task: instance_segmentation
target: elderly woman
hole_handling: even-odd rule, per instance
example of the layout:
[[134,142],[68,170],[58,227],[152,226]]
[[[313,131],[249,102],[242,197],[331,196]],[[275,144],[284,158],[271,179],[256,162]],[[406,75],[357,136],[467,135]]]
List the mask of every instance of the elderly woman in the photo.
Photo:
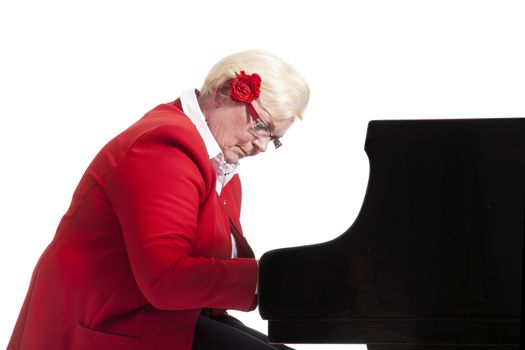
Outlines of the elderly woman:
[[247,311],[256,308],[257,262],[243,234],[239,219],[241,203],[241,184],[237,173],[239,160],[265,151],[269,143],[281,147],[280,139],[294,122],[301,117],[309,97],[309,88],[299,73],[284,61],[266,52],[248,51],[225,57],[210,70],[202,89],[185,92],[174,102],[159,105],[103,147],[87,169],[74,193],[71,205],[59,224],[55,237],[41,257],[33,273],[31,284],[7,350],[60,349],[88,350],[153,349],[187,350],[236,349],[273,349],[287,347],[269,345],[264,335],[249,328],[227,314],[226,309]]

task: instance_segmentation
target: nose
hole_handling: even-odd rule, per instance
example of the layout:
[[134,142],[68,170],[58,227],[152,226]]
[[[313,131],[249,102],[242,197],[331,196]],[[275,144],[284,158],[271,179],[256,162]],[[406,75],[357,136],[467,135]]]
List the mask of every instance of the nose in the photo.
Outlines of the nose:
[[256,137],[252,142],[253,146],[254,144],[254,149],[257,151],[256,154],[261,152],[265,152],[268,146],[270,139],[268,138]]

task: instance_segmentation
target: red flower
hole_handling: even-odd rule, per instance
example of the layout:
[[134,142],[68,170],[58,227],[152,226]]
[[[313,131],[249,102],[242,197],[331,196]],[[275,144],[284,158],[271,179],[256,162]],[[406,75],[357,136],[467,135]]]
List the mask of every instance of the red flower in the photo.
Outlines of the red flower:
[[240,102],[251,102],[259,97],[260,91],[261,79],[259,75],[255,73],[250,75],[245,74],[244,70],[240,72],[237,76],[232,82],[230,86],[230,98],[235,101]]

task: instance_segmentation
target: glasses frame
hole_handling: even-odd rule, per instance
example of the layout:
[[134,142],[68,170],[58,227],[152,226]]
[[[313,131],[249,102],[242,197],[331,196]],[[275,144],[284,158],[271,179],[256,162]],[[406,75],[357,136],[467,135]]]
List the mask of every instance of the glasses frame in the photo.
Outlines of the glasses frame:
[[256,127],[263,129],[268,133],[268,136],[273,143],[276,149],[282,146],[282,142],[279,139],[279,138],[272,134],[272,133],[268,125],[259,115],[255,109],[251,102],[246,102],[249,112],[250,115],[252,119],[255,123]]

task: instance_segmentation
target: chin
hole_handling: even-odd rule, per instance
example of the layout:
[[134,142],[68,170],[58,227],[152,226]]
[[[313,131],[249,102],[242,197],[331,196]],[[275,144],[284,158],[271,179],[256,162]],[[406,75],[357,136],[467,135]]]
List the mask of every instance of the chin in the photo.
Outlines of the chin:
[[238,155],[234,155],[224,154],[224,158],[227,163],[235,163],[239,161],[242,157]]
[[227,163],[235,163],[239,161],[241,159],[247,156],[242,150],[239,146],[237,146],[226,149],[221,150],[223,151],[224,158]]

